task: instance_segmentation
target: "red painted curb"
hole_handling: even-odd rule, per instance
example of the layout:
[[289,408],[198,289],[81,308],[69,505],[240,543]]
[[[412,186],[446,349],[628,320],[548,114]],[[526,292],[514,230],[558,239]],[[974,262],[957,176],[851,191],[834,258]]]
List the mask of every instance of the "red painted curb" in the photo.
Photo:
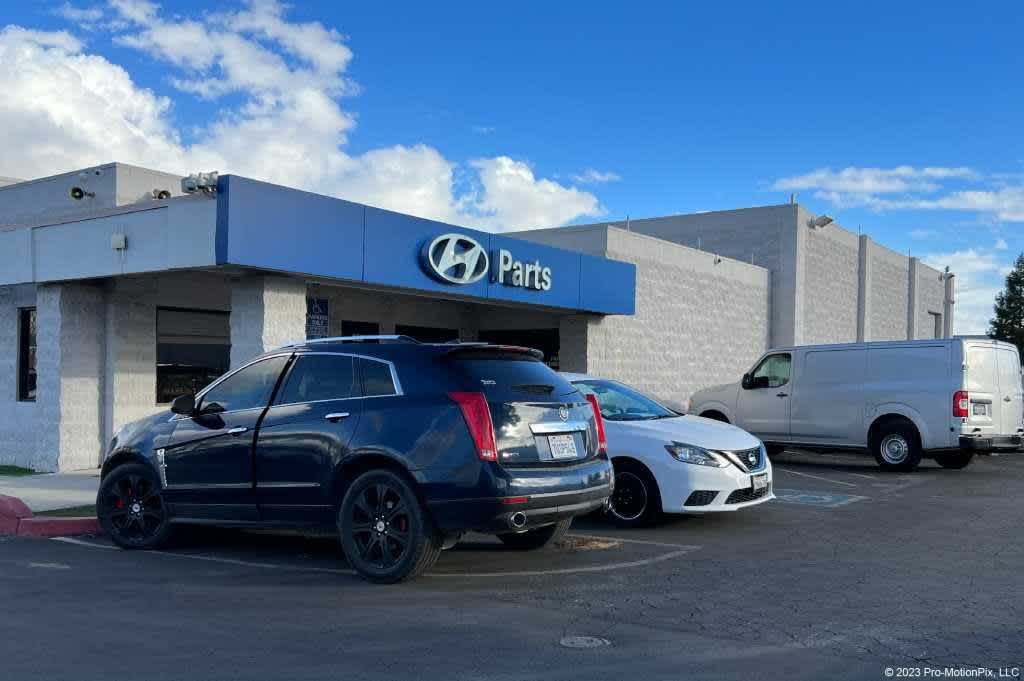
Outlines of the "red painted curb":
[[35,516],[26,504],[16,497],[0,495],[0,534],[34,537],[52,537],[90,534],[88,535],[102,534],[102,530],[97,518],[81,517],[55,517]]
[[27,505],[18,498],[5,495],[0,495],[0,521],[7,519],[13,519],[30,518],[34,515]]
[[32,517],[19,519],[17,531],[17,536],[34,537],[50,537],[80,535],[93,535],[103,533],[97,518],[79,517]]

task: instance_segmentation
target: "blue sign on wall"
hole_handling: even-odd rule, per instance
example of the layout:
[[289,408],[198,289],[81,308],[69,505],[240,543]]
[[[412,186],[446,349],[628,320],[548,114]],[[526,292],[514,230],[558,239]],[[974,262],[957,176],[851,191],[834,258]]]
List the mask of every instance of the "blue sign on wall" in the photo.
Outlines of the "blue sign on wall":
[[235,176],[222,176],[218,185],[217,262],[384,286],[437,292],[477,299],[525,303],[554,308],[607,314],[634,314],[636,266],[496,234],[491,234]]

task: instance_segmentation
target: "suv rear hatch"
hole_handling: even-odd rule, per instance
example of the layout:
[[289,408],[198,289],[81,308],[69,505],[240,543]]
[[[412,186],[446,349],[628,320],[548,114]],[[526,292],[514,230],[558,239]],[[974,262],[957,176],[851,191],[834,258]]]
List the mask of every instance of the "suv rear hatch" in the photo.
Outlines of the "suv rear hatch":
[[546,467],[571,465],[599,456],[599,445],[596,420],[590,403],[575,387],[540,361],[541,353],[532,349],[509,346],[466,345],[452,348],[447,355],[457,372],[464,378],[467,389],[485,395],[494,429],[498,463],[507,467]]

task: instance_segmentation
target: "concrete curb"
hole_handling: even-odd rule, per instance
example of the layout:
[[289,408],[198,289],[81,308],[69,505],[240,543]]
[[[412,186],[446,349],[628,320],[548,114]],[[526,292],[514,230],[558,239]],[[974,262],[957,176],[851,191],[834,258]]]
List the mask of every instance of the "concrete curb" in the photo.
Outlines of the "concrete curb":
[[97,518],[81,517],[36,517],[28,507],[18,498],[0,494],[0,534],[31,537],[47,537],[103,534]]

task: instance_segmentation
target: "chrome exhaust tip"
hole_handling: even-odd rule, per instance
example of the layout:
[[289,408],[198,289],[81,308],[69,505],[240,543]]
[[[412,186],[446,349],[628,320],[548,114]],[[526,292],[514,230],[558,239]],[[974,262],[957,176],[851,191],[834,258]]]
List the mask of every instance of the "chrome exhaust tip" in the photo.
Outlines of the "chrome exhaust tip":
[[515,512],[510,516],[509,521],[511,526],[518,529],[523,527],[526,525],[527,519],[525,513],[521,512]]

